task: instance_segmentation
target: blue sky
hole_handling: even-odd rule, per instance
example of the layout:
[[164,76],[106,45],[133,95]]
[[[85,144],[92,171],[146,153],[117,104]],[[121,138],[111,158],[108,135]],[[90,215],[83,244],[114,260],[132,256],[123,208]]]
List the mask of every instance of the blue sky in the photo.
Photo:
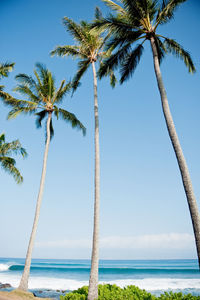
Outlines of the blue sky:
[[[153,68],[152,55],[147,43],[140,64],[132,78],[122,86],[118,85],[113,91],[105,78],[98,85],[99,98],[101,162],[101,258],[138,259],[173,258],[195,258],[196,254],[193,239],[192,227],[186,200],[176,160],[171,146],[163,116]],[[93,108],[93,92],[92,71],[90,69],[82,81],[82,85],[73,97],[68,96],[63,103],[64,107],[77,115],[87,128],[86,138],[61,121],[54,121],[55,135],[50,146],[44,195],[33,257],[44,258],[90,258],[93,214],[94,151]],[[1,62],[9,61],[16,63],[15,70],[2,82],[10,93],[15,84],[14,77],[19,73],[32,74],[35,62],[42,62],[55,74],[57,86],[62,79],[71,80],[76,70],[76,61],[69,59],[50,57],[49,52],[57,45],[71,44],[73,41],[62,25],[62,17],[67,16],[77,21],[92,20],[95,6],[101,7],[106,12],[104,4],[99,0],[74,1],[60,0],[29,0],[1,0],[0,5],[1,49]],[[171,109],[175,124],[191,175],[198,204],[200,195],[200,141],[199,136],[200,120],[199,116],[200,106],[199,100],[200,90],[199,78],[200,64],[199,60],[200,44],[196,31],[200,26],[199,12],[200,8],[198,1],[191,0],[183,4],[176,13],[176,18],[161,28],[159,32],[175,39],[190,52],[197,68],[196,75],[190,75],[182,62],[170,56],[164,60],[161,67]],[[7,122],[6,117],[9,110],[0,103],[0,132],[5,132],[8,141],[18,138],[26,149],[29,155],[26,160],[17,159],[17,163],[24,177],[24,183],[18,187],[11,176],[1,171],[1,199],[0,236],[1,242],[0,257],[24,257],[31,229],[41,172],[44,146],[44,129],[36,130],[34,117],[21,116],[14,120]]]

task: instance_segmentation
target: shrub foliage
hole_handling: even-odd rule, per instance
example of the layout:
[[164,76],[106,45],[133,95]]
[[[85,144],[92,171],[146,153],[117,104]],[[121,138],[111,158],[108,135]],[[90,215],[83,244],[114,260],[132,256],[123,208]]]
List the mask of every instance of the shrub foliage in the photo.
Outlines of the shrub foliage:
[[[99,295],[97,300],[200,300],[200,296],[194,296],[190,294],[185,295],[181,293],[166,292],[157,297],[157,296],[151,294],[144,290],[142,290],[135,286],[128,286],[124,288],[121,288],[116,285],[113,285],[107,284],[105,285],[99,285],[98,292]],[[61,296],[60,300],[87,300],[88,290],[88,286],[83,286],[85,287],[79,288],[79,289],[65,295],[66,296]]]

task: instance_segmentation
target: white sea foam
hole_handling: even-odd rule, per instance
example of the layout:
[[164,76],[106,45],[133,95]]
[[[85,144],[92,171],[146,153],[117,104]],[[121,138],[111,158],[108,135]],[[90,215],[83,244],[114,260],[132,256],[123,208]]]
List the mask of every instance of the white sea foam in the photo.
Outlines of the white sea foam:
[[[104,281],[99,282],[102,284],[107,284],[105,283],[115,284],[121,287],[124,287],[130,285],[135,285],[140,288],[145,289],[149,291],[163,290],[169,290],[196,289],[200,289],[200,280],[196,278],[190,279],[165,278],[147,278],[145,279],[128,279],[124,280]],[[74,290],[88,284],[88,281],[81,281],[69,279],[61,278],[39,277],[30,277],[29,286],[30,289],[50,289],[54,290],[58,289],[65,290]],[[20,279],[20,275],[14,274],[8,275],[10,274],[0,273],[0,282],[5,283],[10,283],[14,288],[18,287]]]
[[3,271],[7,271],[8,270],[10,266],[6,264],[0,264],[0,272]]

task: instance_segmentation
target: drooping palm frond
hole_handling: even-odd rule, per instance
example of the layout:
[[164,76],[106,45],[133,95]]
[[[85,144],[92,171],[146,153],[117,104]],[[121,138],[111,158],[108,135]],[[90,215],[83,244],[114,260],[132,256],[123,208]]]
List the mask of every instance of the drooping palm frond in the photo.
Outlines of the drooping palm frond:
[[126,56],[130,51],[131,49],[131,45],[127,43],[126,45],[125,45],[120,49],[114,53],[110,55],[110,57],[104,60],[103,64],[101,65],[99,70],[98,73],[99,78],[101,78],[104,76],[108,75],[112,69],[114,71],[124,60]]
[[19,171],[15,166],[16,163],[14,159],[9,157],[5,157],[7,156],[3,157],[0,157],[0,163],[3,169],[7,172],[14,177],[15,180],[18,184],[23,182],[23,178]]
[[80,81],[82,77],[85,73],[89,67],[90,65],[90,60],[88,59],[86,60],[82,60],[78,62],[78,69],[72,81],[72,84],[73,92],[76,90],[80,83]]
[[183,60],[190,73],[194,73],[196,70],[190,55],[187,51],[183,49],[183,47],[174,40],[172,39],[166,38],[164,42],[165,47],[166,47],[168,52],[171,53],[179,58]]
[[86,133],[86,128],[84,126],[77,118],[74,114],[67,111],[63,109],[58,109],[59,116],[66,122],[71,124],[72,128],[76,128],[82,131],[83,135],[87,134]]
[[120,82],[121,84],[127,79],[132,76],[136,68],[140,61],[140,59],[142,55],[144,49],[142,44],[139,44],[134,50],[126,54],[125,60],[124,61],[121,65],[120,74],[121,72],[121,77]]
[[26,150],[22,147],[20,142],[17,140],[7,143],[5,140],[5,134],[1,134],[0,137],[0,166],[7,172],[12,175],[17,183],[21,183],[23,180],[23,178],[20,173],[18,169],[15,167],[16,163],[15,159],[9,156],[14,154],[15,155],[20,154],[24,159],[27,155],[27,154]]
[[39,128],[42,126],[42,121],[47,115],[48,114],[46,110],[43,110],[35,114],[37,116],[36,121],[36,127]]

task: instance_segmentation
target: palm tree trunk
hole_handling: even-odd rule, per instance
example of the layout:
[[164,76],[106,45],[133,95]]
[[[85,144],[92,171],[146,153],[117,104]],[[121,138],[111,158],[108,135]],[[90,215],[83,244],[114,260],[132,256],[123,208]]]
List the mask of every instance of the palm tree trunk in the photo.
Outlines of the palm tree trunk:
[[197,251],[199,266],[200,268],[200,221],[199,212],[192,185],[188,169],[181,147],[176,131],[175,127],[170,110],[169,106],[166,92],[164,86],[160,69],[158,55],[154,37],[152,36],[150,39],[154,62],[154,67],[158,86],[161,98],[162,106],[163,111],[168,131],[178,163],[186,196],[192,221]]
[[93,61],[92,63],[94,82],[94,104],[95,126],[95,183],[94,216],[93,240],[92,250],[91,267],[89,284],[88,299],[89,300],[93,300],[98,298],[98,279],[99,257],[99,217],[100,195],[100,166],[99,143],[99,122],[98,109],[97,86],[97,79],[95,67],[95,63]]
[[40,185],[37,202],[36,207],[35,216],[34,220],[31,234],[28,247],[26,258],[25,265],[22,277],[18,289],[25,291],[29,290],[28,289],[28,282],[30,271],[30,270],[32,255],[36,233],[39,219],[40,210],[42,198],[44,187],[46,173],[46,169],[48,153],[50,141],[50,124],[52,116],[52,112],[49,112],[46,127],[47,133],[47,137],[43,161],[43,166],[41,178]]

